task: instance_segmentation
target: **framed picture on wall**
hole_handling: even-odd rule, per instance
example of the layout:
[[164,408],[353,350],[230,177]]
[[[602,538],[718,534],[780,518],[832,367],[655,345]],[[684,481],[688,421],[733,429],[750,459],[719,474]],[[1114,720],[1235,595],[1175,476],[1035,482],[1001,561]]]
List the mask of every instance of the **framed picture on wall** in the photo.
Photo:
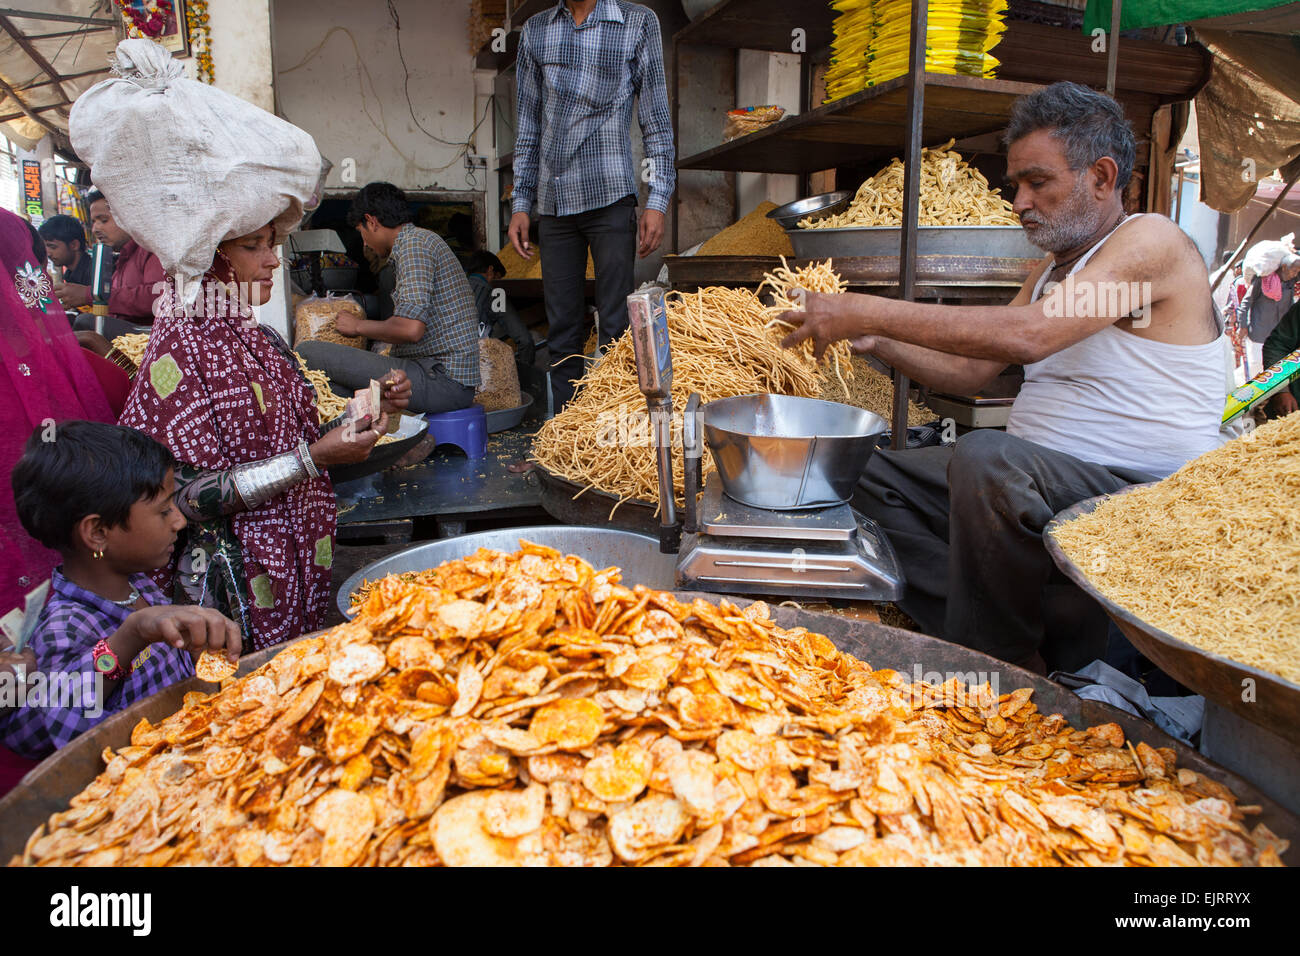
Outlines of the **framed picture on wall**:
[[185,0],[114,0],[121,16],[128,37],[141,37],[153,40],[178,57],[190,56],[188,21]]

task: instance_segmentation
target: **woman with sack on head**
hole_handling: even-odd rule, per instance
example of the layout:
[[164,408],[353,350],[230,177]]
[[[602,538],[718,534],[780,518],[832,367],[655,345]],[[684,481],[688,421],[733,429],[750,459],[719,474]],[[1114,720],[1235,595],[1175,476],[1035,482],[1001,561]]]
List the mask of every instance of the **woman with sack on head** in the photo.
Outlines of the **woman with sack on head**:
[[[245,652],[272,646],[320,627],[328,604],[337,510],[327,468],[365,459],[386,428],[387,415],[408,403],[410,383],[390,373],[378,421],[363,420],[331,431],[319,423],[311,388],[281,336],[258,323],[252,308],[269,300],[278,259],[273,249],[296,227],[323,185],[323,161],[310,135],[230,94],[186,78],[168,53],[148,40],[128,39],[117,45],[114,76],[82,94],[69,115],[70,137],[123,228],[158,257],[168,278],[159,286],[153,331],[120,423],[141,430],[169,448],[177,461],[177,504],[189,521],[166,572],[176,599],[212,606],[242,626]],[[141,155],[172,177],[141,175]]]
[[250,307],[268,301],[279,260],[274,251],[275,229],[270,225],[220,244],[194,307],[187,309],[178,300],[171,279],[158,308],[155,326],[121,424],[137,428],[166,445],[177,458],[177,503],[190,524],[181,537],[171,568],[178,596],[215,608],[241,624],[248,647],[256,651],[320,627],[328,604],[336,517],[333,487],[325,471],[334,465],[363,461],[387,427],[387,415],[405,407],[410,385],[399,373],[385,389],[384,413],[377,419],[322,431],[314,403],[314,394],[282,337],[257,322]]

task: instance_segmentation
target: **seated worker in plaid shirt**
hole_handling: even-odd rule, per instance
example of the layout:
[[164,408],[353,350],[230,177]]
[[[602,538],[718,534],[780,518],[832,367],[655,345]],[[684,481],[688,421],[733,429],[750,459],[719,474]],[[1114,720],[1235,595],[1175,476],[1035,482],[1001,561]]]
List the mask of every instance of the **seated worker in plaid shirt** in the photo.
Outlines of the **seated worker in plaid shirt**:
[[62,554],[62,564],[53,571],[50,592],[26,647],[34,653],[40,680],[28,672],[24,705],[0,715],[0,743],[22,756],[40,760],[116,712],[194,674],[193,660],[204,650],[223,651],[233,663],[241,652],[240,630],[235,623],[210,608],[171,605],[146,573],[167,564],[184,519],[174,504],[175,485],[172,454],[158,442],[130,428],[87,421],[58,423],[51,441],[41,427],[34,432],[12,474],[17,514],[28,534]]
[[389,258],[395,266],[396,283],[393,295],[393,315],[382,321],[369,320],[352,309],[336,313],[337,330],[344,335],[364,337],[394,345],[387,356],[335,343],[310,341],[295,344],[296,349],[310,367],[324,372],[341,393],[348,394],[375,379],[383,381],[393,367],[404,371],[412,386],[408,409],[415,413],[440,413],[468,407],[473,402],[480,379],[477,306],[467,278],[455,254],[437,234],[413,225],[410,205],[404,192],[390,183],[377,182],[366,185],[354,199],[348,215],[348,223],[359,230],[366,248],[381,258]]

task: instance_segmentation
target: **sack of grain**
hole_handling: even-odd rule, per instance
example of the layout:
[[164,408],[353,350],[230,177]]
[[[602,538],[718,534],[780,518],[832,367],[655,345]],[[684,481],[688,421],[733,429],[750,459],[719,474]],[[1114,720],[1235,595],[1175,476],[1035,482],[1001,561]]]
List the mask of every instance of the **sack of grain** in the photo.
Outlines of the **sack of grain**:
[[356,299],[345,295],[320,297],[314,295],[303,300],[295,310],[295,342],[312,341],[332,342],[360,349],[367,349],[367,342],[364,337],[344,336],[337,331],[336,315],[346,307],[364,315],[364,309]]
[[[208,270],[221,240],[245,235],[273,222],[278,243],[301,222],[306,207],[316,200],[324,163],[310,134],[230,93],[184,77],[182,67],[167,50],[147,39],[127,39],[118,44],[113,61],[113,75],[78,96],[69,116],[69,134],[79,159],[89,164],[94,183],[109,201],[115,221],[141,246],[158,256],[165,273],[196,279]],[[199,284],[191,283],[189,295],[198,296]]]
[[518,407],[522,403],[518,375],[513,348],[502,340],[491,338],[480,338],[479,343],[481,385],[476,393],[476,402],[484,407],[487,412]]

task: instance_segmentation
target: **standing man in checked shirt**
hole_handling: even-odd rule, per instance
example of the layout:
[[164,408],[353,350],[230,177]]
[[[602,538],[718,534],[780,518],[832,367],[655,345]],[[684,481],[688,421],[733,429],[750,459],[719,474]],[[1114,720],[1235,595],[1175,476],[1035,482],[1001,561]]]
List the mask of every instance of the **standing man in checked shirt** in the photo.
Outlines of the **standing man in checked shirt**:
[[[634,289],[634,256],[646,257],[660,246],[668,202],[675,185],[674,148],[658,20],[648,8],[621,0],[565,0],[526,21],[517,57],[517,131],[514,155],[513,213],[509,227],[509,239],[520,256],[532,258],[528,238],[532,208],[537,206],[550,351],[560,361],[549,373],[556,412],[573,396],[573,380],[581,375],[584,338],[584,290],[586,257],[589,248],[595,266],[599,340],[603,346],[621,335],[627,326],[626,298]],[[646,154],[650,199],[637,227],[637,184],[629,135],[634,97]]]

